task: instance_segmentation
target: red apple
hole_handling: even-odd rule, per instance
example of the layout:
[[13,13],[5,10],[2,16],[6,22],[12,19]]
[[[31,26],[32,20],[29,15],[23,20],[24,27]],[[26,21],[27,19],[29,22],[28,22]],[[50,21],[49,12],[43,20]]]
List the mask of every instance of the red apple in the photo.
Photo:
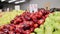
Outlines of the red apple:
[[23,33],[26,34],[30,34],[31,32],[32,31],[27,30]]
[[45,15],[45,18],[49,17],[47,16],[49,15]]
[[34,31],[34,27],[31,27],[30,30],[32,33]]
[[40,25],[44,23],[44,19],[40,19],[38,22],[39,26]]
[[34,27],[37,28],[38,26],[38,24],[34,24]]

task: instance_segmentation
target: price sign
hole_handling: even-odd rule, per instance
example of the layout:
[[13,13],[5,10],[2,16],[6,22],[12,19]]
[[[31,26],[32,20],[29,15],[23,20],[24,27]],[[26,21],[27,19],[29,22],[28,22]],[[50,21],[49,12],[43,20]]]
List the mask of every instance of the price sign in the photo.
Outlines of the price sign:
[[7,11],[9,11],[9,8],[7,8]]
[[32,13],[34,10],[34,12],[38,11],[38,7],[37,4],[30,4],[29,7],[30,12]]
[[29,6],[30,13],[31,11],[31,14],[33,10],[32,5],[31,3]]
[[15,10],[20,10],[20,5],[15,5]]

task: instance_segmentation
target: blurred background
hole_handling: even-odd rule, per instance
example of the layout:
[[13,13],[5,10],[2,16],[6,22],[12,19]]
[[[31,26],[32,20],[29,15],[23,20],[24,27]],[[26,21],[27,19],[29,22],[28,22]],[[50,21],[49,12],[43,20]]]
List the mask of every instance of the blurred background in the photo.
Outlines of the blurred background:
[[60,4],[60,0],[0,0],[0,10],[6,11],[9,10],[15,10],[18,5],[19,8],[18,9],[22,10],[26,10],[29,6],[31,4],[37,4],[38,6],[38,8],[46,8],[47,4],[49,8],[60,8],[59,6],[60,6],[59,2]]

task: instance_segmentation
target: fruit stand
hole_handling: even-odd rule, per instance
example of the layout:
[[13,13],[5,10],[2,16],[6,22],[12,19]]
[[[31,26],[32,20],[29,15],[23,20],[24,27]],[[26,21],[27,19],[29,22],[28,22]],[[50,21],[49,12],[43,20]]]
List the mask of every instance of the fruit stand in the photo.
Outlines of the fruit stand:
[[58,11],[53,11],[44,9],[40,9],[36,12],[34,12],[30,13],[29,11],[18,10],[20,11],[13,10],[12,12],[1,12],[0,17],[0,34],[60,34],[60,12]]
[[60,34],[60,5],[59,7],[60,3],[59,5],[60,1],[60,0],[0,0],[0,34]]

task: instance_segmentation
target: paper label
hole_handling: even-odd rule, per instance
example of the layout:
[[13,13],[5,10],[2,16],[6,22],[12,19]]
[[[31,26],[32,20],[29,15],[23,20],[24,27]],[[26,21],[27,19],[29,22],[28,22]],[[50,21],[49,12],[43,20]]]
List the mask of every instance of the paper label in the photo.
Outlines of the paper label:
[[38,7],[37,4],[30,4],[29,7],[30,12],[32,13],[34,10],[34,12],[38,11]]
[[20,10],[20,5],[15,5],[15,10]]

